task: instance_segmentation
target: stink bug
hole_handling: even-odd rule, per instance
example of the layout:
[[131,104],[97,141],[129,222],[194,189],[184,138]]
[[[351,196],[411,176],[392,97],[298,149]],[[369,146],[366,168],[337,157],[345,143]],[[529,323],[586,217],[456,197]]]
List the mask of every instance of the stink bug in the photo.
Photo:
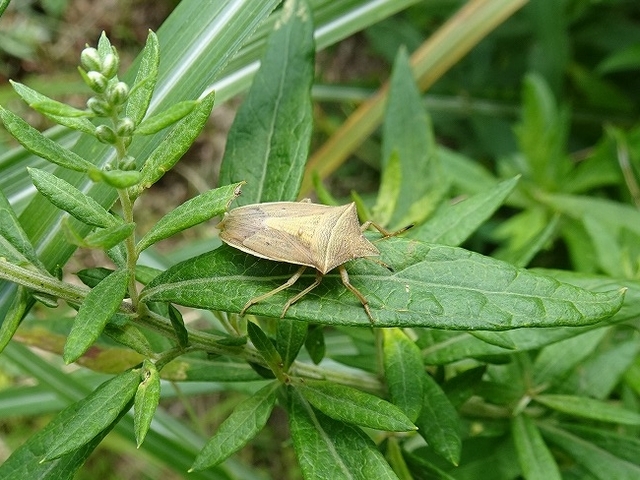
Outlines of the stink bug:
[[316,269],[316,277],[313,283],[285,303],[281,318],[285,315],[290,306],[319,285],[324,275],[337,266],[343,284],[360,300],[370,320],[374,321],[365,296],[351,284],[344,264],[353,259],[380,255],[379,251],[362,233],[372,225],[385,237],[393,236],[403,231],[391,233],[372,222],[359,223],[355,203],[339,206],[329,206],[304,202],[274,202],[242,206],[229,211],[218,225],[220,239],[229,245],[242,251],[261,258],[293,264],[302,266],[287,282],[267,293],[249,300],[242,309],[241,315],[252,306],[293,285],[301,276],[307,267]]

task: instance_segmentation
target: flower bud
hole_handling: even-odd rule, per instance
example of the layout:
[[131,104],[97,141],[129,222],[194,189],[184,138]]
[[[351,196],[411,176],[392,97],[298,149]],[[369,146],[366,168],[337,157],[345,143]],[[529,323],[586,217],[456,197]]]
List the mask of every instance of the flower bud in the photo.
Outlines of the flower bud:
[[116,126],[116,131],[117,135],[121,137],[130,136],[134,133],[135,125],[132,119],[128,117],[122,117],[118,122]]
[[87,72],[86,77],[88,85],[91,89],[98,93],[102,93],[106,90],[108,83],[108,79],[98,71],[92,71]]
[[80,59],[81,66],[87,71],[102,71],[102,63],[98,52],[96,48],[91,47],[87,47],[81,52]]
[[135,158],[132,156],[126,155],[121,161],[120,166],[121,170],[126,171],[135,170],[136,168]]
[[108,100],[111,105],[121,105],[125,103],[128,98],[129,93],[129,89],[128,85],[124,82],[119,82],[110,85],[106,94]]
[[106,116],[110,115],[111,109],[110,105],[105,101],[97,97],[90,97],[87,102],[87,107],[93,112],[99,116]]
[[117,141],[117,136],[113,129],[106,125],[99,125],[95,131],[96,138],[103,143],[110,144],[115,144]]
[[109,79],[113,78],[117,74],[119,66],[119,58],[116,53],[108,53],[102,60],[102,67],[100,70],[102,74]]

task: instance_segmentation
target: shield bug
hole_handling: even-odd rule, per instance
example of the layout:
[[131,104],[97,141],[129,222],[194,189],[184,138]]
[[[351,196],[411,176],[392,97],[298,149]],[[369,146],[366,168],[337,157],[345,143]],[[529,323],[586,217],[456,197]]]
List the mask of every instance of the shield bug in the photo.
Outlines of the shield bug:
[[342,282],[360,301],[369,319],[373,321],[366,297],[350,283],[344,264],[353,259],[380,255],[379,251],[362,233],[373,225],[385,238],[401,232],[391,233],[371,221],[360,225],[357,215],[355,203],[339,206],[329,206],[303,201],[299,202],[274,202],[242,206],[229,211],[218,225],[220,239],[229,245],[242,251],[261,258],[293,264],[301,266],[287,282],[267,293],[249,300],[242,309],[241,314],[254,305],[293,285],[301,276],[307,267],[316,269],[316,277],[313,283],[286,302],[280,317],[284,317],[289,307],[319,285],[324,275],[333,269],[338,268]]

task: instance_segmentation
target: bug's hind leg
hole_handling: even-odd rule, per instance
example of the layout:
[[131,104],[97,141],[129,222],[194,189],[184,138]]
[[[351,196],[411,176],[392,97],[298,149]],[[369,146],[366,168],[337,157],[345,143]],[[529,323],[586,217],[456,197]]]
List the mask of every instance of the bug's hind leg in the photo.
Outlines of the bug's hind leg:
[[[279,292],[286,289],[295,284],[304,272],[307,267],[303,266],[295,272],[285,283],[274,289],[264,294],[251,299],[245,305],[241,311],[239,315],[244,315],[247,309],[253,305],[261,302],[269,298]],[[287,302],[283,316],[287,309],[291,302]]]
[[286,303],[284,307],[280,318],[284,318],[285,315],[290,306],[299,300],[308,293],[315,288],[321,283],[323,276],[322,272],[316,271],[316,277],[314,283],[313,283],[288,301]]
[[339,272],[343,283],[345,287],[351,291],[360,301],[371,323],[374,324],[375,322],[373,317],[369,308],[368,301],[364,295],[354,286],[350,282],[348,274],[346,269],[343,264],[339,266]]

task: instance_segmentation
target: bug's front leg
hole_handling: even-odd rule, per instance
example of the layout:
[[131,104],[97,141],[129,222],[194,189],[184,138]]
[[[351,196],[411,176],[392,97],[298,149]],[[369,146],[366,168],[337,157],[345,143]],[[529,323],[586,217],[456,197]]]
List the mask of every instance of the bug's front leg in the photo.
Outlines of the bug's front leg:
[[375,325],[375,321],[372,315],[368,305],[368,301],[364,295],[355,287],[350,283],[349,277],[346,269],[343,264],[339,266],[339,272],[343,283],[345,287],[351,291],[360,301],[371,323]]
[[[294,284],[301,276],[307,267],[303,266],[295,272],[285,283],[278,287],[270,291],[265,294],[253,298],[247,302],[241,311],[239,315],[244,315],[247,309],[253,305],[263,301],[279,292],[288,288]],[[283,314],[283,316],[286,311],[287,305]]]
[[290,306],[296,302],[308,293],[315,288],[321,283],[323,276],[321,272],[316,270],[316,277],[314,283],[309,286],[301,292],[296,295],[291,299],[287,301],[284,307],[280,318],[284,318],[285,315]]

